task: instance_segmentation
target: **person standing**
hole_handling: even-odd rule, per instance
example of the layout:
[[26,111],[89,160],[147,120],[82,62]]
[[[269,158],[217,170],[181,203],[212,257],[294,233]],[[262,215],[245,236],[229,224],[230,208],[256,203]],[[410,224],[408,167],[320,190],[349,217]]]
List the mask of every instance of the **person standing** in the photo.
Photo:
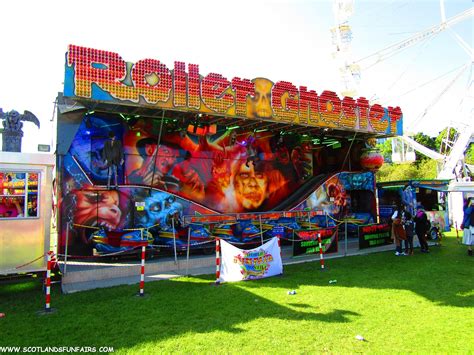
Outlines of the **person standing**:
[[464,204],[463,213],[464,211],[463,220],[461,225],[461,229],[463,229],[463,244],[467,245],[468,249],[468,255],[473,257],[473,251],[472,246],[474,243],[474,212],[473,199],[471,198],[465,200]]
[[403,256],[407,255],[402,251],[402,241],[406,240],[406,233],[404,227],[402,223],[402,214],[401,209],[397,209],[392,216],[392,232],[391,234],[394,241],[396,245],[396,250],[395,255],[398,256]]
[[429,253],[428,243],[427,242],[426,235],[429,229],[428,225],[429,223],[427,216],[422,206],[419,206],[414,219],[415,225],[415,232],[418,237],[420,244],[420,251],[423,253]]
[[118,189],[118,176],[117,172],[118,170],[118,166],[123,164],[124,161],[123,156],[123,149],[122,144],[118,139],[117,141],[113,131],[109,131],[109,139],[105,141],[103,151],[103,158],[108,169],[108,177],[107,188],[110,189],[110,185],[111,175],[114,174],[115,184],[115,188]]
[[405,253],[408,255],[413,255],[414,251],[413,239],[414,237],[414,228],[415,224],[413,220],[413,217],[407,209],[406,208],[402,215],[402,222],[405,229],[406,234],[405,247]]

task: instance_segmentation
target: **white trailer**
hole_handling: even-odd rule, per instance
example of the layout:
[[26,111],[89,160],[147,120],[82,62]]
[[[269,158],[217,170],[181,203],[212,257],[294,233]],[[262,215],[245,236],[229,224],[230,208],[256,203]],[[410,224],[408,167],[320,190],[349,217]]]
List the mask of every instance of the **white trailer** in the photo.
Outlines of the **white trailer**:
[[453,223],[452,227],[456,227],[459,229],[463,219],[463,203],[465,198],[474,197],[474,182],[468,181],[453,181],[448,185],[449,197],[449,207],[450,219]]
[[47,253],[50,249],[50,232],[52,209],[52,175],[55,163],[54,154],[0,152],[0,275],[16,274],[20,273],[45,271],[47,264]]

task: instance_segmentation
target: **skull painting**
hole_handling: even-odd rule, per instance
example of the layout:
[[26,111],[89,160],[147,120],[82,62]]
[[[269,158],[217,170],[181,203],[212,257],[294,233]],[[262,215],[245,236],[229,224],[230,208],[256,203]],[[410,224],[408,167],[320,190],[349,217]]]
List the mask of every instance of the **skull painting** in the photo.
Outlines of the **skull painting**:
[[255,94],[253,98],[251,97],[247,97],[247,111],[248,117],[253,118],[272,118],[271,97],[271,90],[273,86],[273,82],[267,79],[263,78],[257,78],[252,81],[255,85]]

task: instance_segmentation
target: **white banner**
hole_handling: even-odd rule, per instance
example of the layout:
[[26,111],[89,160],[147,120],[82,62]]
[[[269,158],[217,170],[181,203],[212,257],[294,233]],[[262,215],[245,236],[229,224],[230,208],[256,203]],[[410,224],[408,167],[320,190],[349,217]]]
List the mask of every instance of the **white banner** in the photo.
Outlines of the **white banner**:
[[220,281],[223,282],[247,280],[258,279],[278,275],[283,273],[283,268],[281,256],[281,250],[278,244],[278,238],[276,236],[264,244],[256,248],[249,250],[242,250],[221,239],[221,258]]

